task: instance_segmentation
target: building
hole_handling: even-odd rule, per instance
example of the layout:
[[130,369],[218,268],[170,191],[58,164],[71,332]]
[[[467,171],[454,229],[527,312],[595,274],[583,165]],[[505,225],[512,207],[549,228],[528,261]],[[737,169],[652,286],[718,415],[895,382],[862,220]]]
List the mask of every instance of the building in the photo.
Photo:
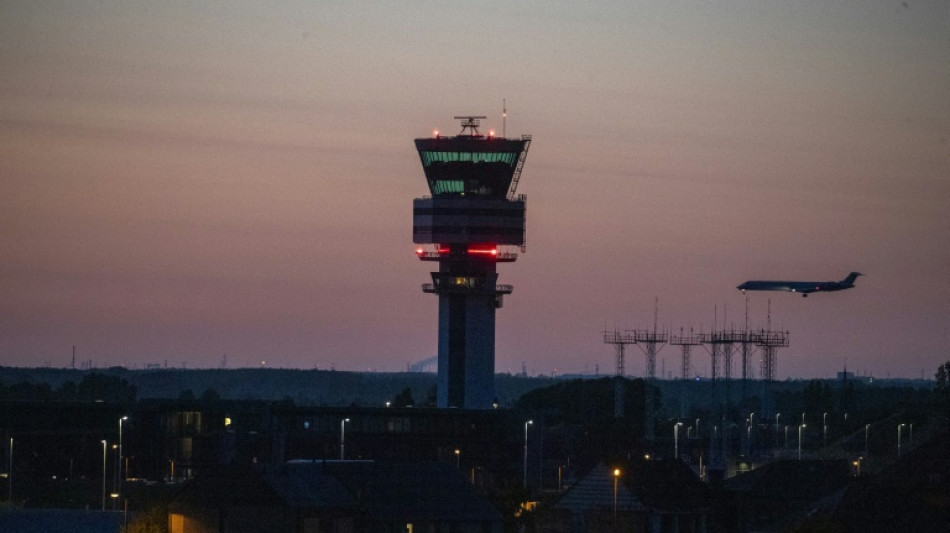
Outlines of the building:
[[712,492],[684,463],[674,460],[645,460],[618,463],[610,467],[603,463],[598,464],[566,491],[554,506],[554,510],[568,511],[571,525],[566,528],[564,517],[559,520],[561,530],[577,533],[592,533],[612,531],[642,531],[652,533],[703,533],[717,530],[717,518],[714,512],[714,498]]
[[493,533],[501,531],[502,518],[498,510],[476,492],[470,483],[450,466],[435,463],[360,461],[292,461],[273,469],[228,468],[205,471],[187,484],[169,507],[169,533],[235,533],[273,531],[300,533],[335,532],[422,533],[448,531],[463,533]]
[[431,196],[415,199],[413,203],[413,242],[420,245],[433,244],[433,249],[417,248],[420,260],[438,262],[439,270],[431,273],[432,283],[423,285],[423,291],[439,295],[438,328],[438,381],[437,406],[471,409],[491,409],[496,402],[494,391],[495,310],[502,306],[502,297],[512,292],[512,286],[497,284],[496,264],[516,261],[516,253],[499,251],[499,246],[523,246],[525,242],[525,197],[514,195],[530,142],[529,135],[518,139],[499,138],[492,133],[483,136],[478,130],[479,120],[486,117],[455,117],[462,120],[462,131],[457,137],[435,136],[415,140]]
[[723,482],[725,497],[733,511],[734,522],[731,529],[745,531],[782,530],[807,513],[815,503],[845,487],[852,479],[852,472],[848,460],[783,460],[770,463],[730,478]]
[[521,455],[521,418],[510,410],[472,410],[420,408],[305,407],[288,402],[176,400],[143,400],[132,413],[133,436],[126,444],[130,476],[154,480],[189,479],[203,471],[227,464],[279,464],[293,460],[361,459],[440,462],[453,465],[478,484],[491,484],[495,478],[519,471],[520,463],[513,464]]

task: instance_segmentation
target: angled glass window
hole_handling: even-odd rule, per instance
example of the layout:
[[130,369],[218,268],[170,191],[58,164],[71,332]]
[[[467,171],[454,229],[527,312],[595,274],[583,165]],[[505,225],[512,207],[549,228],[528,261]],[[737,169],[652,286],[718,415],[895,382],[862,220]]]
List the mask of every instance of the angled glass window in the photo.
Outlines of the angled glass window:
[[469,152],[447,151],[421,151],[420,154],[422,160],[423,166],[428,167],[435,163],[469,162],[482,163],[503,163],[512,166],[516,164],[519,152]]
[[465,193],[464,180],[438,180],[432,182],[430,187],[433,195],[453,193]]

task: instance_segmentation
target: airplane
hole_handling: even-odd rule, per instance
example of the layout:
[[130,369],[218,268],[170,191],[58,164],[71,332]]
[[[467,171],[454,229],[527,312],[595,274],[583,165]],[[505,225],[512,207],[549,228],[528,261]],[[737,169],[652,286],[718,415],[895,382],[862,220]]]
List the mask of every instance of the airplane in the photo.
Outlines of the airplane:
[[814,282],[788,281],[746,281],[736,288],[744,293],[748,290],[759,291],[786,291],[796,293],[801,293],[803,297],[807,297],[809,293],[818,292],[830,292],[853,288],[856,277],[864,275],[858,272],[851,272],[844,280],[838,281]]

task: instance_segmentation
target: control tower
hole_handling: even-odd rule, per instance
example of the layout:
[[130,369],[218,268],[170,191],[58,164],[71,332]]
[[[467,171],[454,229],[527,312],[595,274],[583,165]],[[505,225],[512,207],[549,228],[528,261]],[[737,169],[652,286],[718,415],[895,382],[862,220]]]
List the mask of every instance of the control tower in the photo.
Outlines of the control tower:
[[495,401],[494,386],[495,310],[501,307],[503,296],[512,292],[512,285],[497,285],[496,264],[516,261],[517,253],[501,251],[500,246],[523,247],[525,242],[525,197],[514,195],[530,143],[530,135],[516,140],[496,137],[493,132],[483,136],[478,129],[482,116],[457,116],[463,130],[455,137],[440,136],[437,131],[432,137],[415,140],[431,196],[415,199],[413,203],[413,242],[420,245],[433,245],[430,249],[420,246],[416,252],[420,260],[438,262],[438,271],[430,273],[433,281],[422,286],[424,292],[438,295],[438,407],[453,407],[471,409],[491,409]]

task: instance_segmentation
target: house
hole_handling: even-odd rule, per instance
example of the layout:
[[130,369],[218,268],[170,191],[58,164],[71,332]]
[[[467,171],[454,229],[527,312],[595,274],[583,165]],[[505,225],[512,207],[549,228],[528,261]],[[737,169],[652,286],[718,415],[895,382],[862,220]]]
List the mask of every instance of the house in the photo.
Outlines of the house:
[[724,481],[723,486],[725,496],[734,512],[733,530],[750,531],[781,527],[808,509],[821,499],[831,496],[845,486],[851,479],[851,465],[845,460],[788,460],[773,462]]
[[636,461],[613,467],[599,464],[565,492],[555,506],[556,510],[568,510],[573,518],[571,530],[577,533],[620,530],[658,533],[705,532],[713,504],[711,492],[683,462],[673,460],[651,461]]

